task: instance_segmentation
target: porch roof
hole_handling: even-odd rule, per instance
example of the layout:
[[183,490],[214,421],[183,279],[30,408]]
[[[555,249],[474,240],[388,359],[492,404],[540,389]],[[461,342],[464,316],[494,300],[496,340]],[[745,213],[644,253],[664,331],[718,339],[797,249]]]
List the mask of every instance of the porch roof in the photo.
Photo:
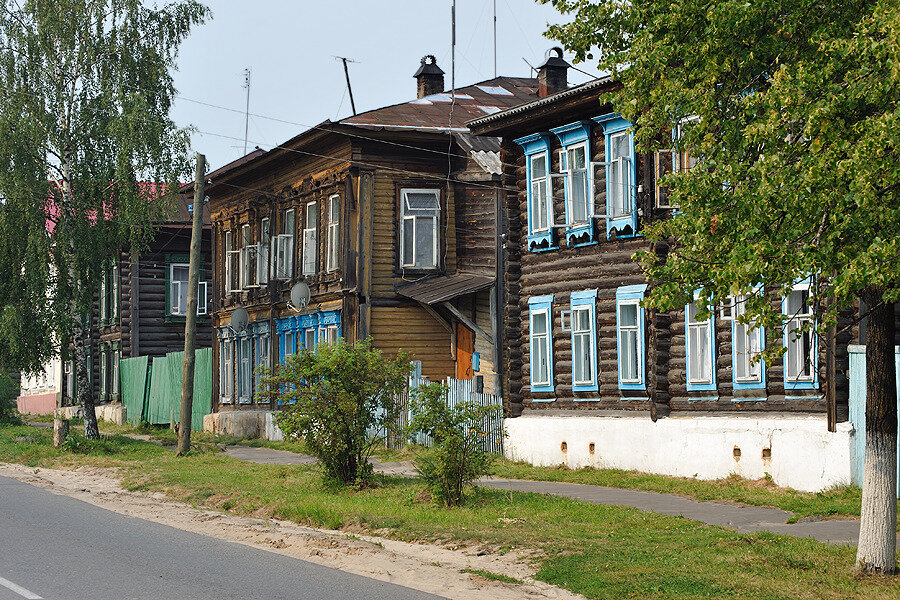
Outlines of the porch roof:
[[444,275],[429,277],[408,285],[404,285],[396,290],[398,294],[429,305],[447,301],[462,295],[476,292],[494,285],[494,278],[468,274],[457,274],[455,275]]

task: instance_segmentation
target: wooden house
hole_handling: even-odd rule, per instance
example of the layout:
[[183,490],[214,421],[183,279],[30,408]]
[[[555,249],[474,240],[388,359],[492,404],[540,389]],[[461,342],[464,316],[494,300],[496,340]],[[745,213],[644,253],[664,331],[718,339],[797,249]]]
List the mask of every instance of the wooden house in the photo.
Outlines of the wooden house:
[[[94,303],[86,355],[89,364],[88,373],[95,403],[100,404],[120,402],[121,384],[119,365],[122,359],[143,356],[157,357],[184,349],[185,316],[190,242],[192,226],[192,200],[184,193],[178,195],[174,216],[159,227],[147,250],[133,253],[125,249],[109,259]],[[198,299],[197,348],[209,348],[212,343],[212,331],[209,313],[208,285],[211,277],[210,228],[208,209],[204,209],[201,249],[203,261]],[[74,372],[72,361],[62,361],[60,406],[73,405]]]
[[[487,391],[499,390],[501,288],[496,283],[502,274],[497,236],[501,191],[498,139],[473,137],[463,125],[466,121],[535,99],[536,80],[501,77],[445,93],[443,72],[428,55],[416,73],[417,99],[332,122],[327,121],[219,176],[212,175],[209,188],[214,245],[213,318],[219,342],[213,354],[220,376],[214,391],[214,412],[208,427],[225,431],[244,431],[233,424],[254,419],[250,413],[276,408],[256,399],[259,367],[283,362],[287,356],[323,341],[372,339],[374,346],[391,354],[403,349],[421,364],[422,374],[436,381],[446,377],[479,378]],[[310,289],[310,301],[304,307],[290,304],[290,289],[301,282]],[[232,315],[238,308],[248,311],[249,325],[238,330],[232,327]]]
[[[811,491],[849,481],[847,399],[848,331],[837,338],[831,372],[827,373],[827,348],[810,334],[797,339],[785,334],[785,358],[770,365],[752,361],[768,333],[743,326],[733,318],[743,308],[740,299],[700,321],[694,304],[672,313],[650,311],[641,305],[649,286],[632,254],[639,251],[667,252],[665,245],[652,246],[641,234],[645,224],[670,217],[673,210],[657,180],[666,173],[691,166],[688,153],[659,152],[647,156],[635,152],[631,124],[618,116],[602,98],[616,84],[607,77],[568,89],[561,53],[546,60],[540,99],[469,122],[472,133],[501,138],[506,193],[506,291],[505,320],[508,384],[507,452],[511,457],[539,464],[620,468],[714,479],[734,473],[757,479],[769,473],[777,483]],[[789,298],[774,299],[792,316],[788,329],[811,317],[807,307],[809,281],[799,281]],[[835,394],[825,395],[826,374],[835,383]]]

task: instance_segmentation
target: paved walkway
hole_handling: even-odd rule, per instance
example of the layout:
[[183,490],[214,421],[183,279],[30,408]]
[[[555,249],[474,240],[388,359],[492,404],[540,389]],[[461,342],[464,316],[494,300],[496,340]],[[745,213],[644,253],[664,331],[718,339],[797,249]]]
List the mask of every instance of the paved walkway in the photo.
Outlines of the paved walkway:
[[[570,498],[595,504],[629,506],[644,511],[683,517],[713,525],[728,527],[744,533],[767,531],[780,535],[812,538],[822,542],[834,544],[857,544],[860,523],[855,520],[838,519],[818,520],[812,519],[790,524],[786,521],[794,515],[780,509],[694,500],[679,495],[579,484],[508,479],[490,477],[479,480],[479,485],[496,489],[538,493]],[[227,446],[225,450],[226,454],[238,459],[256,463],[309,465],[317,462],[314,457],[286,451],[242,446]],[[376,473],[398,476],[416,476],[412,462],[382,462],[372,459]]]

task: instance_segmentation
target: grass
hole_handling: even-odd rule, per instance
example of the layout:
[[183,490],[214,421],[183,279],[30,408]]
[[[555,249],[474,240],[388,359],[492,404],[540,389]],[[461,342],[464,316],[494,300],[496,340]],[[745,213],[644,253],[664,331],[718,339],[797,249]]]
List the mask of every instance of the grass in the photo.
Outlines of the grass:
[[[536,578],[597,599],[628,598],[667,599],[722,598],[755,600],[860,599],[886,600],[900,597],[900,579],[853,576],[854,548],[766,534],[749,535],[676,517],[641,512],[627,507],[594,505],[556,497],[482,489],[474,491],[463,508],[440,509],[422,499],[423,486],[417,479],[381,478],[378,486],[360,490],[338,489],[324,485],[318,467],[250,464],[238,461],[218,452],[196,451],[181,459],[167,448],[114,435],[105,439],[110,454],[76,454],[50,446],[50,430],[23,427],[1,427],[0,432],[0,461],[21,463],[34,467],[74,468],[80,466],[117,467],[126,489],[158,492],[194,504],[262,517],[280,518],[318,527],[359,530],[403,540],[424,540],[491,548],[498,553],[516,549],[530,552],[538,570]],[[37,438],[38,442],[15,441],[16,436]]]
[[474,569],[466,568],[459,571],[461,573],[468,573],[490,580],[510,584],[522,584],[522,581],[504,574],[500,574],[481,569]]

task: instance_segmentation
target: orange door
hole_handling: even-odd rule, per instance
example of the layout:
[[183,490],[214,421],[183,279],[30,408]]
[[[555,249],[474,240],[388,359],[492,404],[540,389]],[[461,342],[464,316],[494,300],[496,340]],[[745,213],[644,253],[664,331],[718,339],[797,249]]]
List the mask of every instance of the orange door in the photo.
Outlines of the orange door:
[[474,375],[472,361],[474,350],[474,332],[461,323],[457,323],[456,338],[456,379],[472,379]]

